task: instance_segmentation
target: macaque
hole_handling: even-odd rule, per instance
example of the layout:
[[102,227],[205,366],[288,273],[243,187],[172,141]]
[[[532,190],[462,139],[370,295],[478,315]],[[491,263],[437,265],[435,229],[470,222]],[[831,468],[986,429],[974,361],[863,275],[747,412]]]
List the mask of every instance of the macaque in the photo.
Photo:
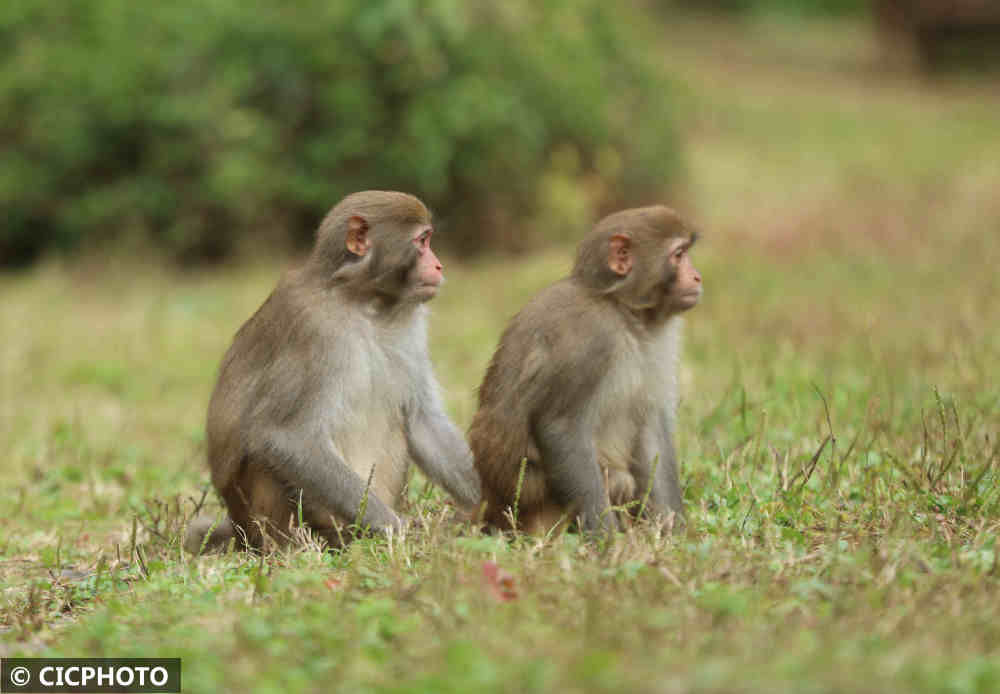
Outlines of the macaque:
[[468,445],[446,414],[429,358],[425,303],[434,297],[443,281],[442,267],[431,247],[431,214],[417,197],[397,192],[369,191],[349,195],[329,212],[320,225],[313,251],[302,266],[287,272],[258,311],[240,328],[222,362],[207,416],[207,458],[213,483],[225,503],[229,517],[215,526],[213,518],[199,518],[191,525],[185,545],[192,552],[225,545],[234,535],[241,548],[260,548],[267,537],[282,545],[300,520],[332,546],[339,546],[353,523],[376,531],[401,530],[405,521],[396,511],[412,460],[433,481],[443,486],[465,510],[480,503],[480,485]]
[[698,304],[703,283],[688,254],[698,235],[675,211],[661,205],[621,211],[604,218],[580,243],[571,275],[537,294],[509,323],[481,384],[478,410],[469,429],[469,440],[481,479],[487,525],[506,530],[516,525],[531,533],[546,533],[564,521],[576,521],[580,530],[596,536],[619,529],[619,516],[643,514],[669,524],[684,522],[674,441],[681,314]]

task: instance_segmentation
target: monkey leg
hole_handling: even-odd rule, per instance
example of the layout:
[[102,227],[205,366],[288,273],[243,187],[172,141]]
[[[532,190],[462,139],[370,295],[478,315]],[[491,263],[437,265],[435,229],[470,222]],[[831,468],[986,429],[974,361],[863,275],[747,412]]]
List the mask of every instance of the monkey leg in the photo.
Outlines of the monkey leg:
[[185,551],[195,555],[212,553],[225,550],[235,535],[235,530],[231,520],[227,517],[221,519],[207,514],[193,519],[189,525],[184,544]]
[[486,504],[484,519],[488,525],[504,530],[513,530],[512,517],[516,513],[517,525],[524,530],[537,525],[535,518],[547,504],[547,490],[544,475],[537,464],[530,461],[525,466],[523,479],[518,489],[518,478],[520,471],[520,463],[511,469],[504,468],[504,474],[492,476],[483,480],[483,493]]
[[331,512],[316,505],[303,502],[303,520],[314,534],[326,541],[328,547],[335,549],[345,547],[357,534],[351,527],[353,521],[349,522],[339,518]]
[[556,504],[550,503],[540,507],[532,513],[526,514],[520,524],[527,533],[538,536],[545,536],[551,532],[554,534],[559,533],[566,529],[572,519],[564,508]]
[[245,463],[236,477],[228,487],[221,491],[237,535],[246,548],[262,549],[268,540],[279,546],[286,544],[289,539],[289,530],[295,518],[295,507],[286,488],[268,472],[250,463]]
[[319,503],[306,492],[289,488],[268,471],[248,466],[244,470],[232,502],[227,498],[227,503],[233,523],[245,533],[245,543],[249,548],[261,549],[269,542],[281,547],[286,545],[292,538],[290,531],[292,527],[299,526],[299,517],[312,533],[325,541],[330,548],[341,548],[357,536],[357,529],[352,526],[356,519],[345,519]]

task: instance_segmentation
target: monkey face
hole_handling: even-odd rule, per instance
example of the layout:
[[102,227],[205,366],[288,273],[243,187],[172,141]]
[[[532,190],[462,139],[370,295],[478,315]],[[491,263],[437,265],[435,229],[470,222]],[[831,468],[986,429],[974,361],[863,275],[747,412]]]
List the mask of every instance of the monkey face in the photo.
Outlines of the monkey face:
[[694,266],[688,253],[693,241],[685,239],[679,239],[671,243],[668,260],[668,266],[673,279],[670,285],[670,296],[672,307],[678,311],[684,311],[694,307],[700,299],[703,289],[701,276]]
[[[375,294],[394,303],[401,301],[405,303],[428,301],[435,296],[444,279],[440,262],[430,245],[433,232],[429,214],[422,204],[408,196],[399,199],[399,194],[379,193],[390,198],[366,216],[354,214],[347,218],[343,227],[344,261],[334,263],[334,272],[351,279],[356,291],[362,294]],[[318,245],[324,241],[322,232]],[[351,265],[359,269],[351,271]]]
[[417,258],[411,272],[411,288],[416,298],[425,301],[433,298],[444,281],[441,263],[431,248],[431,237],[433,233],[433,228],[429,226],[420,226],[412,233],[412,242],[417,251]]

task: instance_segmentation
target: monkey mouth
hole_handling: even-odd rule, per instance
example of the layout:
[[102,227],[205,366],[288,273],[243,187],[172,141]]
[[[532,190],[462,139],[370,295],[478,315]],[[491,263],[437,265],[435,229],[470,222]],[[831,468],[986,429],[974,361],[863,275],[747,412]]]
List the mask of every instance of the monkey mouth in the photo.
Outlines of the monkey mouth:
[[440,287],[440,284],[426,283],[420,283],[412,288],[413,296],[422,301],[426,301],[435,297]]
[[690,308],[694,306],[699,302],[702,295],[702,290],[700,290],[686,292],[677,297],[677,303],[686,308]]

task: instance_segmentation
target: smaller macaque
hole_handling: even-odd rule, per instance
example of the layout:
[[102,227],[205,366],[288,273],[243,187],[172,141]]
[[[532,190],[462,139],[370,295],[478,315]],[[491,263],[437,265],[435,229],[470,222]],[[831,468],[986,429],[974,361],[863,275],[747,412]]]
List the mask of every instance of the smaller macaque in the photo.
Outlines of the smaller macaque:
[[[587,533],[607,533],[619,528],[618,516],[610,507],[626,507],[632,515],[642,509],[650,517],[683,522],[682,499],[673,440],[682,313],[699,303],[703,282],[688,253],[698,236],[678,214],[666,207],[657,206],[620,211],[601,220],[579,246],[571,275],[542,291],[506,327],[479,391],[479,407],[469,430],[469,440],[482,483],[486,523],[509,530],[516,499],[518,526],[534,534],[549,531],[563,519],[575,519]],[[522,460],[527,460],[519,492],[518,483]]]

